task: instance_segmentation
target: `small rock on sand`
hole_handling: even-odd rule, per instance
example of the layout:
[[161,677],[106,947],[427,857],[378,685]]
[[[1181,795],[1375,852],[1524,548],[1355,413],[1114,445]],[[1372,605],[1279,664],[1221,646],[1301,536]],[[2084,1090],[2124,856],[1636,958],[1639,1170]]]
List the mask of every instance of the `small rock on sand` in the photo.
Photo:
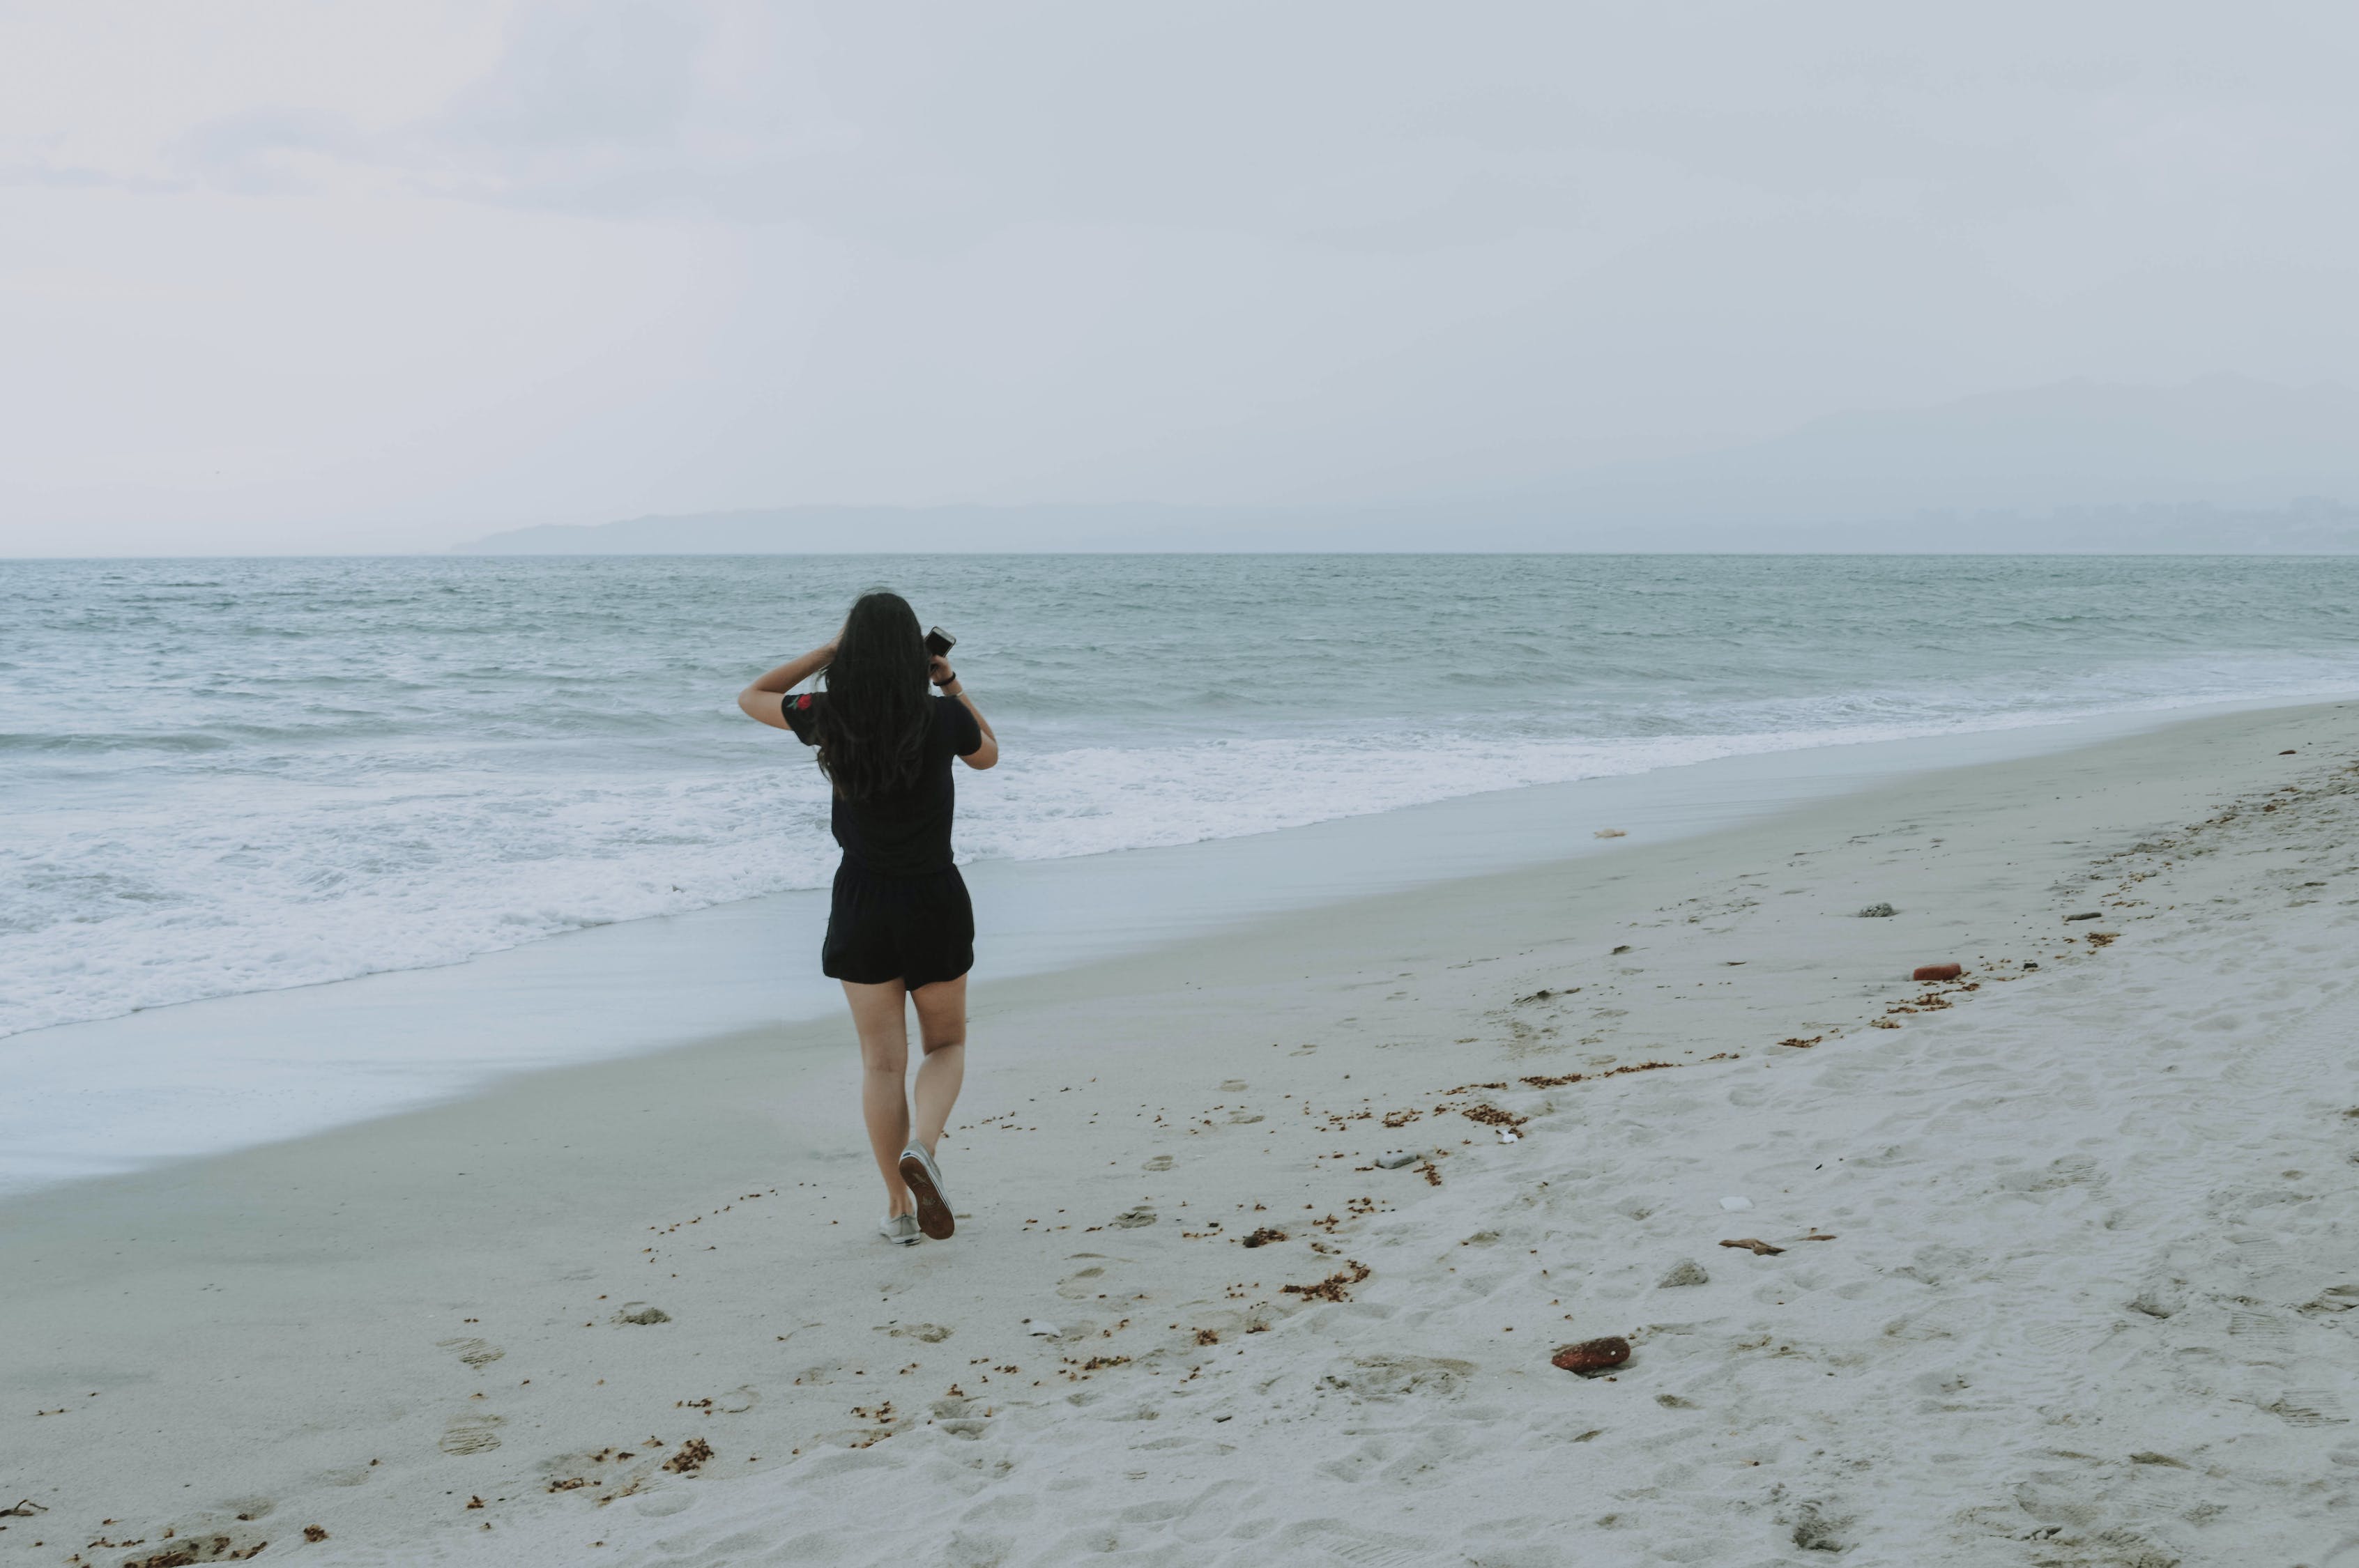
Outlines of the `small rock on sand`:
[[1658,1288],[1676,1288],[1704,1285],[1709,1282],[1709,1275],[1701,1266],[1691,1260],[1684,1260],[1676,1264],[1658,1281]]
[[2065,923],[2071,923],[2098,919],[2102,917],[2102,911],[2088,911],[2070,914],[2064,917]]
[[1561,1346],[1552,1356],[1551,1364],[1560,1369],[1585,1375],[1599,1373],[1625,1364],[1631,1356],[1631,1347],[1626,1338],[1609,1336]]
[[1912,980],[1918,982],[1931,982],[1957,979],[1963,972],[1961,965],[1951,962],[1918,967],[1912,973]]
[[1879,902],[1864,906],[1857,912],[1857,916],[1863,918],[1880,918],[1895,916],[1898,912],[1890,903]]
[[1374,1162],[1378,1168],[1389,1170],[1401,1168],[1415,1162],[1416,1155],[1404,1152],[1394,1151],[1382,1153],[1376,1156]]

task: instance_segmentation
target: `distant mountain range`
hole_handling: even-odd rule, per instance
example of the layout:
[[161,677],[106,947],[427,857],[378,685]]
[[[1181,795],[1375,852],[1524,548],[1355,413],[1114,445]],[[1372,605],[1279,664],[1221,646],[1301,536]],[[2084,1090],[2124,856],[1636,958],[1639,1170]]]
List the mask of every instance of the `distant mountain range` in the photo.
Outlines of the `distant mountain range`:
[[1183,507],[1144,503],[898,506],[821,505],[640,518],[593,525],[548,525],[500,533],[460,548],[472,553],[747,553],[1096,550],[1422,550],[2334,553],[2359,551],[2359,393],[2330,383],[2299,388],[2217,375],[2169,389],[2129,387],[2075,381],[1915,409],[1832,415],[1771,439],[1694,455],[1597,468],[1516,492],[1393,505]]

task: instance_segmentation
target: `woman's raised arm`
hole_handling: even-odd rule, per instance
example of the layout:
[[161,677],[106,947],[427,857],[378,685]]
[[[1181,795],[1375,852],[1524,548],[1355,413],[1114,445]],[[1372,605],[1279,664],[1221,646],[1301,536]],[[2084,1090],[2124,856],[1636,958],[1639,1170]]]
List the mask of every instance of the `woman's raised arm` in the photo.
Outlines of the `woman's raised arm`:
[[967,696],[946,658],[937,655],[930,660],[930,676],[943,694],[961,702],[975,719],[981,737],[981,742],[976,750],[960,759],[972,768],[979,771],[993,767],[998,759],[998,746],[991,727],[971,697]]
[[737,701],[742,710],[753,719],[777,729],[788,729],[781,699],[791,688],[826,666],[832,659],[837,646],[832,641],[767,672],[740,692]]

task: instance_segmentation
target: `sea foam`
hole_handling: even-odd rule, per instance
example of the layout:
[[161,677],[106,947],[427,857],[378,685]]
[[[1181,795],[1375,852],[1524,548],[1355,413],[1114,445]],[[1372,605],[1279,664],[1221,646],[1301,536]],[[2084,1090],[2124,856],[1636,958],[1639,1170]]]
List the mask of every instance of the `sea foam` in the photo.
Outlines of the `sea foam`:
[[958,630],[962,673],[1000,733],[1006,761],[990,774],[960,773],[962,858],[1042,860],[1262,833],[1500,789],[1642,772],[1723,756],[2359,687],[2359,563],[1564,557],[991,557],[928,561],[783,558],[0,564],[0,616],[25,633],[0,665],[0,775],[12,830],[0,856],[0,1034],[197,999],[458,961],[564,932],[825,883],[833,867],[825,785],[801,745],[736,713],[734,692],[763,666],[825,635],[853,593],[889,570],[928,618]]

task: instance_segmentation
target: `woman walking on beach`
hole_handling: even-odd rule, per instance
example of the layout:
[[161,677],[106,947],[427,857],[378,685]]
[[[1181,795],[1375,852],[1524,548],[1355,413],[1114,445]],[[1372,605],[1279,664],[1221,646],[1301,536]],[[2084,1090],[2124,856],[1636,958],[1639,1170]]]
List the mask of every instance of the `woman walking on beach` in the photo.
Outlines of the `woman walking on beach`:
[[[842,984],[863,1052],[863,1118],[889,1198],[879,1232],[897,1244],[950,1238],[955,1227],[935,1152],[963,1079],[966,976],[973,964],[973,921],[968,892],[951,858],[952,756],[979,771],[997,762],[996,740],[944,656],[931,653],[910,606],[897,594],[875,590],[856,600],[837,640],[766,673],[738,696],[744,712],[818,749],[818,764],[832,784],[832,828],[842,850],[821,957],[823,972]],[[905,1087],[908,1048],[905,999],[917,1008],[923,1054],[916,1077],[914,1123]],[[788,697],[794,686],[823,672],[824,689]]]

